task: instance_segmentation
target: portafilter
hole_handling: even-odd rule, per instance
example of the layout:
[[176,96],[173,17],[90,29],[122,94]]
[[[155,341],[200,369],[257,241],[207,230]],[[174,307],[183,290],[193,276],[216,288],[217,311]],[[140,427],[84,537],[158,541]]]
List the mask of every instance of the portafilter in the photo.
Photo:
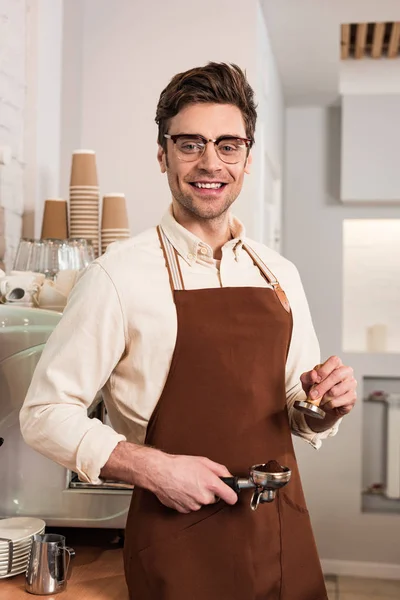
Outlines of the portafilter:
[[268,503],[273,501],[276,495],[276,491],[285,486],[289,482],[291,475],[291,471],[288,467],[282,466],[275,460],[272,460],[267,463],[254,465],[249,469],[249,478],[243,478],[234,476],[230,477],[221,477],[222,481],[231,488],[239,495],[240,489],[254,489],[250,503],[251,510],[255,511],[260,503]]

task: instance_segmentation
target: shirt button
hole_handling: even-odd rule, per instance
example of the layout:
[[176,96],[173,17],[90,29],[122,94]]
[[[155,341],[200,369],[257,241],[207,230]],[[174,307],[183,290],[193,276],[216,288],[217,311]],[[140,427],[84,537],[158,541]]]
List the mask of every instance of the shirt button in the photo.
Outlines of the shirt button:
[[200,249],[200,253],[203,255],[207,255],[208,254],[208,250],[204,247],[201,247]]
[[187,256],[187,257],[189,260],[193,260],[195,258],[193,254],[191,253],[190,252]]

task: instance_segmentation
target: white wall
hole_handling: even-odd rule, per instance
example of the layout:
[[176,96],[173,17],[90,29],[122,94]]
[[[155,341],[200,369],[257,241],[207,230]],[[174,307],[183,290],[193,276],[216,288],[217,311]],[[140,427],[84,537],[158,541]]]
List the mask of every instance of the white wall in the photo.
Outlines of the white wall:
[[25,119],[25,155],[26,165],[25,176],[24,235],[31,237],[39,237],[41,232],[41,223],[45,198],[59,197],[60,159],[62,51],[62,16],[63,0],[28,0],[28,21],[26,62],[27,70]]
[[343,347],[346,352],[364,352],[368,351],[400,353],[400,219],[345,219],[343,233]]
[[[11,268],[14,253],[20,237],[22,228],[23,200],[24,156],[24,117],[26,74],[25,65],[26,39],[26,0],[4,0],[1,7],[0,16],[0,146],[4,146],[11,150],[12,156],[11,163],[4,165],[0,165],[0,206],[4,208],[5,242],[6,248],[5,262],[7,269]],[[0,262],[4,257],[3,248],[0,253]],[[4,233],[0,230],[0,239]],[[1,246],[5,245],[1,238]]]
[[81,138],[82,132],[82,99],[83,71],[83,16],[84,2],[80,0],[68,0],[63,2],[62,37],[62,67],[61,90],[60,157],[60,195],[68,200],[70,171],[73,150],[82,148]]
[[[400,94],[385,94],[365,95],[360,94],[344,96],[342,100],[342,143],[341,196],[342,200],[351,201],[379,201],[383,202],[400,201],[399,141],[400,137]],[[400,80],[400,60],[398,66],[398,77]]]
[[[386,60],[384,59],[380,60],[365,58],[362,60],[346,60],[340,61],[339,74],[339,91],[342,96],[364,94],[374,95],[383,94],[400,94],[400,58]],[[398,9],[400,18],[400,6]]]
[[62,0],[4,0],[1,8],[0,31],[0,144],[11,148],[13,158],[10,165],[0,166],[0,205],[5,207],[6,253],[6,269],[10,270],[21,235],[32,237],[40,235],[42,214],[45,198],[59,196],[60,138],[60,108],[62,21]]
[[284,134],[284,101],[280,77],[272,50],[263,12],[260,5],[258,9],[257,32],[257,83],[258,121],[256,135],[256,146],[254,153],[256,172],[258,179],[255,183],[257,187],[255,197],[258,201],[253,211],[251,227],[252,236],[279,251],[281,239],[281,192]]
[[363,375],[386,376],[398,376],[400,369],[400,355],[345,354],[342,350],[342,223],[344,218],[400,218],[400,206],[352,207],[343,205],[340,200],[340,110],[312,107],[287,109],[286,134],[284,210],[284,254],[298,265],[309,301],[324,358],[336,353],[347,363],[354,367],[356,378],[359,382],[359,400],[352,414],[345,418],[338,436],[325,442],[318,453],[296,439],[296,444],[303,480],[321,557],[329,560],[328,565],[339,568],[343,561],[358,561],[369,563],[363,572],[371,573],[372,563],[397,565],[397,571],[389,568],[379,572],[400,574],[400,550],[399,537],[400,515],[361,514],[362,464],[362,436],[363,396],[362,379]]
[[[268,151],[280,169],[282,157],[283,123],[283,102],[279,79],[268,42],[264,21],[257,2],[244,3],[240,0],[205,0],[199,12],[182,0],[175,0],[155,5],[126,0],[86,0],[83,4],[83,29],[79,23],[79,8],[74,1],[65,6],[64,33],[64,49],[69,60],[64,60],[64,80],[70,83],[63,87],[63,124],[61,158],[61,195],[67,196],[71,152],[77,144],[96,150],[101,194],[114,191],[123,191],[127,198],[131,230],[133,234],[157,223],[171,200],[166,178],[159,173],[156,157],[156,142],[157,130],[154,118],[159,95],[175,73],[213,61],[235,62],[247,71],[248,78],[256,91],[262,114],[264,136],[268,141]],[[258,136],[255,151],[255,162],[252,175],[246,178],[244,190],[234,212],[245,221],[250,235],[257,235],[257,205],[261,164],[260,155],[261,144]],[[258,60],[260,47],[266,62],[267,80],[261,81]],[[82,50],[81,57],[76,51],[73,38]],[[260,98],[259,90],[263,87],[266,98]],[[82,126],[79,136],[78,120]]]

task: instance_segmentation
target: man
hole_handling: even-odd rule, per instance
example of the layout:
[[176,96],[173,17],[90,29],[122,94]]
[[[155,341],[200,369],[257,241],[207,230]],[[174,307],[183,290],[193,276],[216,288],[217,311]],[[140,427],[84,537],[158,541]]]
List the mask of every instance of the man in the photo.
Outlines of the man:
[[[295,267],[275,252],[246,238],[243,226],[229,211],[241,191],[244,175],[250,171],[256,116],[253,93],[242,71],[233,65],[211,63],[175,76],[162,93],[157,107],[158,159],[162,173],[166,173],[173,201],[160,226],[113,247],[86,270],[72,293],[62,319],[46,345],[21,412],[21,428],[26,441],[47,456],[76,471],[82,480],[96,482],[103,478],[127,481],[135,485],[126,529],[125,572],[132,600],[323,600],[327,597],[293,450],[291,431],[318,448],[323,438],[336,433],[339,419],[354,406],[356,385],[352,371],[333,356],[319,366],[319,349],[302,286]],[[245,477],[251,465],[275,460],[292,470],[291,480],[272,502],[250,511],[248,491],[237,494],[220,479],[231,474]],[[311,387],[327,414],[321,422],[294,409],[295,400],[304,400]],[[100,387],[115,431],[85,414]]]

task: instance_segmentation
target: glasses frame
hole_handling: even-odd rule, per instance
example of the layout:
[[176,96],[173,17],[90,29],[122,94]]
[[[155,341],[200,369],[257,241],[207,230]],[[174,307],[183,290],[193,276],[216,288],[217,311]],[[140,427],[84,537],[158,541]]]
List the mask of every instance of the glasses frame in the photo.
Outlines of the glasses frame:
[[254,140],[247,138],[243,138],[239,136],[229,135],[222,135],[215,139],[208,139],[200,134],[167,134],[167,133],[163,136],[168,139],[169,139],[176,145],[177,140],[182,137],[191,139],[198,138],[204,145],[201,155],[195,158],[187,160],[184,159],[179,156],[177,158],[183,162],[194,162],[201,159],[205,153],[206,147],[208,143],[214,143],[215,151],[220,160],[226,164],[239,164],[240,160],[233,162],[226,161],[225,159],[220,156],[217,146],[223,140],[239,140],[243,142],[246,147],[247,151],[249,151],[253,144]]

